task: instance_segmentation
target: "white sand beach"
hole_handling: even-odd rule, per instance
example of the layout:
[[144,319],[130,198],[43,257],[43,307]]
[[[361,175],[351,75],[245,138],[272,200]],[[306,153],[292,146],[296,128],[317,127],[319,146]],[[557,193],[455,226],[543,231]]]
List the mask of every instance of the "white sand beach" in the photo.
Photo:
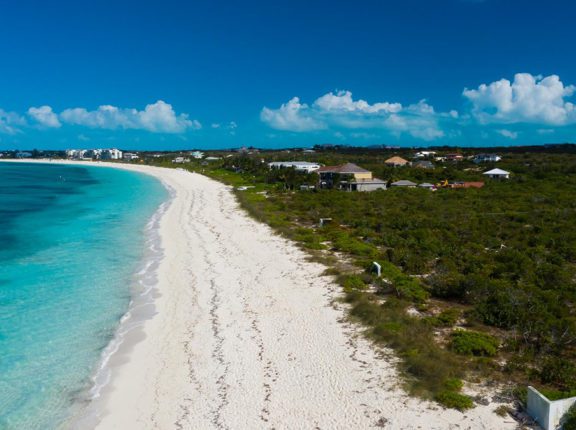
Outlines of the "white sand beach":
[[141,166],[113,165],[152,174],[163,181],[173,192],[173,200],[160,221],[160,233],[164,256],[159,266],[154,316],[132,333],[111,360],[112,380],[89,408],[98,413],[94,423],[98,429],[366,429],[379,427],[389,429],[513,429],[517,424],[509,417],[501,418],[492,411],[499,405],[479,406],[465,413],[444,409],[435,404],[408,397],[400,387],[400,380],[390,352],[378,350],[360,335],[360,329],[345,322],[345,309],[335,301],[340,295],[339,287],[321,274],[326,267],[306,261],[306,254],[290,242],[274,234],[270,228],[251,219],[241,210],[228,187],[198,174],[182,171]]

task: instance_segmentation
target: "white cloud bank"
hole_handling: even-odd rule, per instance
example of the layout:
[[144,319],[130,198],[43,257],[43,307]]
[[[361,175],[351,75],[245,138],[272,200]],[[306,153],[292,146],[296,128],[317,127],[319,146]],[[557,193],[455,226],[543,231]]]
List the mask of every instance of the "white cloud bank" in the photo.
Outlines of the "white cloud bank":
[[19,133],[21,131],[18,127],[26,125],[25,119],[21,116],[14,112],[7,112],[0,108],[0,133],[12,135]]
[[49,128],[60,128],[61,124],[56,113],[54,113],[51,107],[46,105],[39,107],[32,107],[28,109],[27,114],[41,126]]
[[129,108],[120,108],[109,105],[100,106],[97,110],[89,111],[84,108],[65,109],[59,116],[61,121],[68,124],[86,126],[91,128],[114,129],[130,129],[143,130],[160,133],[181,133],[189,129],[199,129],[203,126],[196,120],[190,120],[187,114],[176,114],[171,105],[160,100],[155,103],[147,105],[144,110],[140,110]]
[[333,127],[347,129],[373,129],[378,128],[385,129],[397,135],[407,133],[413,137],[424,140],[434,140],[444,136],[444,132],[439,128],[438,119],[443,116],[451,116],[455,114],[437,114],[432,107],[423,100],[418,103],[404,107],[399,103],[380,102],[371,104],[363,100],[354,100],[350,91],[340,91],[335,93],[331,92],[320,97],[310,106],[300,102],[299,98],[295,97],[277,109],[263,108],[260,117],[263,122],[276,129],[297,132],[304,132],[329,129]]
[[289,131],[302,132],[317,130],[326,129],[327,125],[320,121],[314,118],[313,112],[307,104],[301,104],[299,97],[295,97],[277,109],[271,109],[264,107],[261,112],[261,120],[276,129]]
[[518,135],[518,132],[515,132],[510,130],[504,129],[499,129],[501,130],[496,130],[498,134],[499,134],[509,139],[517,139]]
[[505,78],[489,84],[483,84],[474,90],[465,89],[463,95],[472,103],[472,115],[482,123],[528,123],[550,125],[563,125],[576,123],[576,112],[574,104],[565,100],[574,94],[576,87],[572,85],[565,86],[557,75],[553,75],[546,77],[532,75],[528,73],[520,73],[515,75],[513,83]]

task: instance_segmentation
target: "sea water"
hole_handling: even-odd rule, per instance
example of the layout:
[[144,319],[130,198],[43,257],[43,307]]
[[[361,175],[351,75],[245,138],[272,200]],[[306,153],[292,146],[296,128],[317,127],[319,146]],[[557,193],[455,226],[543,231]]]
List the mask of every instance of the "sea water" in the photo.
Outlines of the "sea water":
[[146,256],[146,226],[168,194],[159,181],[148,176],[118,169],[73,165],[0,163],[0,429],[58,429],[69,417],[79,398],[94,386],[93,376],[124,315],[127,311],[136,287],[134,275]]

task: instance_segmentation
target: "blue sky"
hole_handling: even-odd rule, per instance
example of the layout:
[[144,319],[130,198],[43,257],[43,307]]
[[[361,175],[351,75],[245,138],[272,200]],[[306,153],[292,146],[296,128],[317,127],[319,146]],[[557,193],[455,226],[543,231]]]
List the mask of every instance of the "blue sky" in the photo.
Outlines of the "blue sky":
[[16,148],[120,147],[130,149],[222,148],[250,145],[262,147],[307,146],[325,142],[362,145],[512,145],[576,141],[576,58],[573,53],[576,2],[570,1],[455,0],[259,1],[108,1],[22,1],[1,1],[0,37],[3,42],[0,64],[0,149]]

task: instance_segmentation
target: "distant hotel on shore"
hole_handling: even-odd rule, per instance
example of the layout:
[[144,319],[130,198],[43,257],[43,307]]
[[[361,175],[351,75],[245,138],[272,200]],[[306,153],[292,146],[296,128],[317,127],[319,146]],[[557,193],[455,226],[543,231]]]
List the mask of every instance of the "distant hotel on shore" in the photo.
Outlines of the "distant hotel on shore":
[[125,159],[130,161],[139,158],[137,154],[128,152],[124,153],[120,150],[113,148],[108,149],[70,149],[66,150],[66,156],[68,159],[83,160],[116,160]]

